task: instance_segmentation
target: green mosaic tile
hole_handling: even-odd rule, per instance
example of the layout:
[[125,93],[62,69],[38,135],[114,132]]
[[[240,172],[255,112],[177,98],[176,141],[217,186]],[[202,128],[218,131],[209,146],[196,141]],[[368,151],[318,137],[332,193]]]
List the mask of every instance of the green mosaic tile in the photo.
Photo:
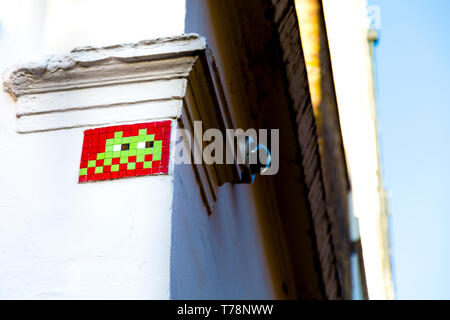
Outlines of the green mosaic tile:
[[121,153],[121,151],[114,151],[113,154],[113,158],[115,158],[120,157]]
[[148,136],[138,136],[138,140],[136,141],[141,142],[145,142]]
[[135,142],[130,142],[130,150],[138,149],[137,148],[137,144],[139,143]]
[[155,153],[153,156],[153,160],[156,161],[162,160],[161,159],[161,153]]
[[148,169],[146,168],[151,168],[152,166],[152,161],[146,161],[145,163],[144,161],[143,168]]

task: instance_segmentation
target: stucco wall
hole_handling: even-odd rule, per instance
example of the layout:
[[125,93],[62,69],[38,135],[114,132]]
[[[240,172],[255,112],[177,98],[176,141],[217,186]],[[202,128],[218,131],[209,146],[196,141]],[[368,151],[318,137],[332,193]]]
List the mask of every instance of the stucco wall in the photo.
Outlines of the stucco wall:
[[[272,185],[260,177],[254,185],[238,185],[226,184],[220,188],[212,215],[208,216],[199,193],[198,182],[189,166],[178,166],[174,175],[126,179],[82,184],[77,183],[83,131],[89,127],[21,134],[17,133],[16,104],[3,91],[0,95],[0,166],[5,169],[0,172],[0,298],[57,298],[268,298],[295,297],[295,292],[285,251]],[[233,89],[228,88],[226,93],[228,101],[241,101],[233,106],[235,115],[244,123],[248,111],[243,99],[234,98]],[[43,48],[66,48],[66,42]],[[92,42],[105,40],[100,32]],[[84,31],[77,30],[74,43]],[[20,50],[22,44],[18,43],[13,50]],[[61,37],[56,33],[51,33],[51,37]],[[229,75],[233,68],[226,68]],[[10,56],[8,63],[16,59]],[[69,101],[78,100],[72,96]]]
[[198,186],[191,166],[180,165],[175,168],[175,182],[172,228],[171,271],[171,298],[178,299],[272,299],[276,297],[276,292],[272,286],[272,279],[268,265],[258,218],[258,210],[260,215],[264,214],[264,201],[254,194],[255,187],[251,185],[238,185],[226,184],[219,188],[218,197],[213,213],[209,216],[202,201]]
[[[281,281],[272,276],[265,245],[277,245],[268,238],[263,239],[260,222],[262,215],[266,229],[270,217],[264,204],[261,187],[246,185],[233,187],[229,184],[219,189],[218,200],[213,215],[208,216],[198,191],[199,187],[190,166],[182,167],[175,172],[176,196],[173,200],[174,175],[124,179],[83,184],[77,184],[83,136],[86,127],[19,134],[16,116],[17,104],[6,93],[0,92],[0,149],[3,155],[0,160],[0,166],[8,169],[0,172],[0,244],[0,298],[12,299],[143,298],[274,298],[282,289]],[[52,108],[60,111],[68,104],[78,105],[90,98],[93,106],[98,98],[117,97],[131,94],[120,86],[112,88],[64,91],[42,95],[51,99]],[[82,120],[75,125],[82,125],[120,120],[121,107],[115,107],[96,114],[94,123],[89,121],[90,110],[64,111],[65,119],[74,125],[72,114]],[[77,29],[71,31],[70,23],[65,30],[77,34],[71,41],[45,45],[41,52],[64,49],[71,44],[78,44],[83,32]],[[3,35],[13,40],[12,50],[21,50],[33,27],[29,27],[22,38],[14,39],[14,32],[8,27]],[[111,42],[99,33],[86,38],[87,44]],[[54,10],[42,9],[46,23],[55,23]],[[40,94],[33,100],[34,111],[47,108],[49,103],[39,102]],[[36,129],[65,127],[60,123],[52,123],[47,119]],[[2,61],[2,70],[17,60],[13,54]],[[29,118],[26,128],[34,128],[33,121],[42,118],[39,114]],[[164,108],[166,115],[149,112],[159,119],[168,115],[173,108]],[[177,84],[165,84],[161,92],[171,88],[178,88]],[[50,28],[41,33],[59,38]],[[163,103],[167,107],[169,102],[152,102],[155,106]],[[111,90],[107,95],[101,94],[102,90]],[[50,9],[57,4],[49,1]],[[271,287],[275,280],[278,288]],[[142,88],[148,95],[149,89]]]
[[0,238],[0,299],[93,298],[169,298],[170,212],[172,193],[172,176],[145,177],[83,184],[77,183],[84,128],[25,134],[16,134],[15,106],[11,98],[2,92],[0,98],[0,167]]
[[[25,134],[17,134],[16,105],[8,94],[0,91],[0,166],[5,169],[0,170],[0,298],[8,299],[121,298],[170,298],[170,266],[171,212],[173,185],[173,176],[142,177],[84,184],[77,183],[84,129],[89,127]],[[3,1],[0,5],[0,72],[16,62],[40,59],[45,55],[68,51],[80,45],[109,45],[183,33],[185,0],[159,2],[127,1],[127,5],[107,1],[35,0]],[[77,96],[67,97],[59,105],[78,101]],[[85,122],[89,116],[81,114],[79,118]],[[119,111],[107,114],[115,118]]]

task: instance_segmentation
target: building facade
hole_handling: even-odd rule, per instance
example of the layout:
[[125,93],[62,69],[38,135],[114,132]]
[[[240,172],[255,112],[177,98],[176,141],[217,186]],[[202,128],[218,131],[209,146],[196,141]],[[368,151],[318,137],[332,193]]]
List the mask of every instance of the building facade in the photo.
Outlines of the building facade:
[[[342,98],[352,84],[339,77],[341,64],[339,39],[329,28],[344,28],[332,24],[325,1],[306,8],[301,1],[277,0],[268,1],[178,0],[162,3],[133,1],[124,6],[96,1],[41,1],[19,8],[16,3],[2,9],[0,43],[4,56],[2,68],[17,63],[4,72],[0,142],[4,170],[0,181],[2,196],[0,268],[0,297],[34,299],[102,298],[171,299],[259,298],[264,299],[326,299],[381,298],[375,285],[377,270],[368,269],[367,260],[387,266],[388,253],[370,248],[372,224],[361,215],[363,181],[357,170],[359,148],[351,141],[352,127],[362,114],[344,123],[348,102]],[[275,175],[257,175],[254,180],[248,179],[249,167],[236,163],[175,163],[180,146],[191,161],[206,144],[195,141],[187,149],[180,128],[194,133],[199,120],[202,132],[212,128],[225,135],[229,129],[278,129],[269,144],[277,169]],[[14,17],[28,14],[31,18],[18,31],[13,28]],[[360,243],[352,233],[354,227],[352,209],[359,220]],[[374,154],[373,160],[378,162],[376,143],[367,146]],[[316,20],[308,21],[308,9],[316,13]],[[363,105],[373,111],[372,99]],[[70,12],[67,19],[61,19],[62,12]],[[38,62],[17,62],[17,58]],[[369,138],[376,142],[375,130]],[[359,18],[363,11],[351,14]],[[357,263],[351,263],[356,251]]]

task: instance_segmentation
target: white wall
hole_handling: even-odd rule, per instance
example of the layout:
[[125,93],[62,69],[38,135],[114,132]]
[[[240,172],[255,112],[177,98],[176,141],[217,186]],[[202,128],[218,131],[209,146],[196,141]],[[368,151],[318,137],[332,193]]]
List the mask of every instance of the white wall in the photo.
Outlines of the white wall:
[[[278,266],[286,262],[274,259],[282,250],[261,231],[261,223],[268,229],[272,216],[263,185],[226,185],[220,188],[214,213],[209,217],[200,196],[198,183],[190,166],[179,166],[173,175],[151,176],[78,184],[79,163],[85,127],[19,134],[16,116],[18,106],[3,90],[0,94],[0,174],[0,299],[98,299],[237,298],[272,298],[280,296],[282,278],[286,277]],[[1,69],[20,60],[31,60],[43,55],[67,51],[76,46],[116,44],[184,33],[184,0],[162,1],[118,1],[22,0],[2,3],[0,18],[3,26],[0,41],[0,62]],[[79,103],[97,93],[76,95],[84,91],[70,91],[54,108],[59,109],[73,101]],[[121,109],[115,111],[99,110],[95,120],[108,125]],[[93,124],[86,119],[88,110],[62,112],[72,124],[72,114],[82,114],[82,124]],[[175,116],[167,110],[181,110],[178,100],[176,108],[165,108],[158,118]],[[52,125],[47,119],[58,121],[58,117],[47,117],[43,124],[48,128],[62,128],[62,123]],[[14,24],[25,16],[34,18],[27,19],[15,29]],[[54,102],[62,94],[45,94]],[[28,129],[39,116],[29,116]],[[115,96],[122,96],[115,87]],[[160,102],[166,106],[173,102]],[[109,115],[104,123],[101,118]]]
[[78,46],[97,46],[113,45],[126,42],[135,42],[146,39],[151,39],[182,34],[184,30],[185,6],[185,0],[31,0],[1,0],[0,5],[0,21],[4,30],[8,34],[9,42],[5,48],[11,58],[17,60],[34,58],[51,54],[67,52]]
[[84,128],[17,135],[15,131],[15,107],[11,98],[2,92],[0,103],[0,168],[0,229],[0,298],[6,299],[23,298],[27,299],[66,298],[169,298],[169,274],[171,217],[170,212],[173,183],[172,176],[142,177],[82,184],[77,183]]
[[[16,105],[6,92],[0,91],[0,155],[0,229],[0,299],[132,298],[170,298],[170,268],[171,214],[173,184],[173,176],[150,176],[82,184],[77,183],[84,129],[89,127],[25,134],[17,134]],[[161,1],[118,1],[21,0],[0,2],[0,69],[23,60],[35,59],[45,54],[67,51],[78,45],[105,45],[184,33],[184,0]]]
[[213,213],[209,216],[202,201],[199,189],[191,166],[181,165],[175,167],[175,183],[172,228],[171,283],[171,298],[177,299],[276,299],[276,291],[273,287],[272,278],[268,265],[259,223],[261,216],[267,215],[264,199],[258,197],[259,186],[245,184],[239,185],[226,184],[219,188],[218,197]]

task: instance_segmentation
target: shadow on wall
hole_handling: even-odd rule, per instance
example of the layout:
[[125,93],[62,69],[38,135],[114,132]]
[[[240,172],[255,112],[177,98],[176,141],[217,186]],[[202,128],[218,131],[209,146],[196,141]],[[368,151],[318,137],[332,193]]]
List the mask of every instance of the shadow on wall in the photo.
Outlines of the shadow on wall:
[[254,205],[255,201],[252,189],[254,185],[236,185],[226,184],[219,188],[217,201],[212,214],[208,216],[207,209],[203,203],[195,175],[190,165],[178,165],[175,169],[174,191],[172,217],[170,289],[172,299],[273,299],[274,295],[268,268],[265,262],[264,250],[262,240],[258,230],[257,209]]

